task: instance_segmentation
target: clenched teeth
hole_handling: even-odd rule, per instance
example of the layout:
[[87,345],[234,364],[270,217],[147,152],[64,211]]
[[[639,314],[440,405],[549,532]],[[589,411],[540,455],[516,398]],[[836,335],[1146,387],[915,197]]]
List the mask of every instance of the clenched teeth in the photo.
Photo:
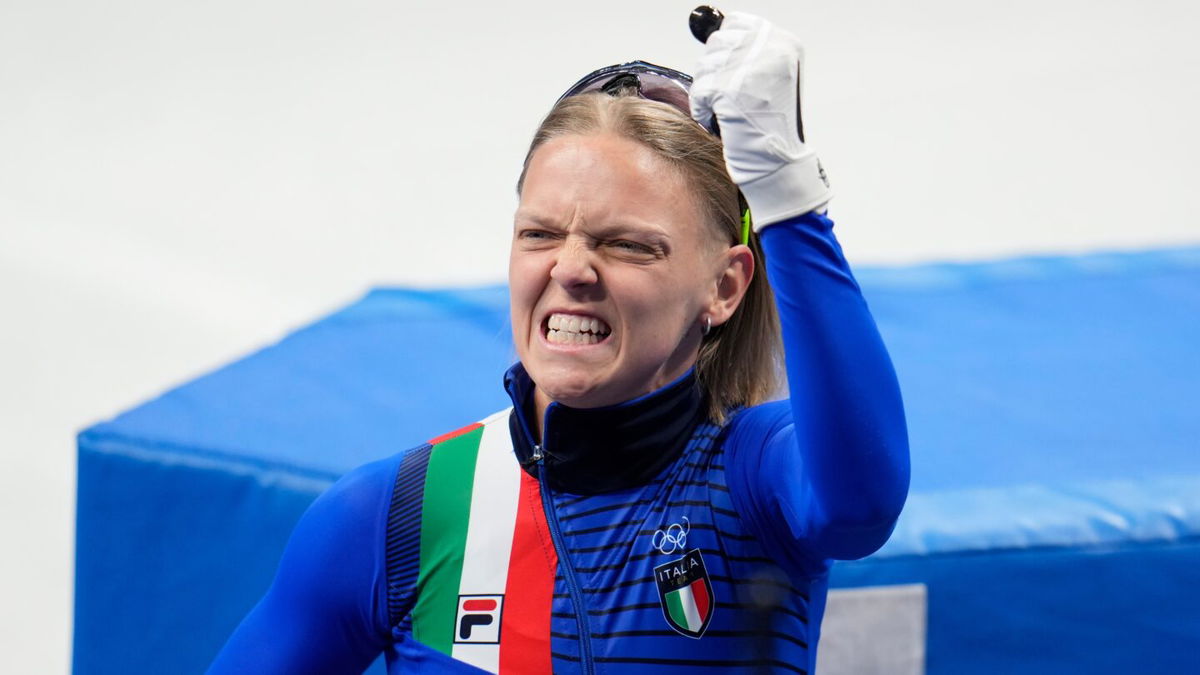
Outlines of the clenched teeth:
[[547,334],[547,340],[552,343],[573,344],[596,344],[601,338],[593,334],[587,333],[573,333],[565,331],[555,330],[550,330]]
[[555,313],[549,317],[547,325],[547,340],[554,343],[571,344],[595,344],[611,333],[611,328],[604,322],[597,318],[568,314]]

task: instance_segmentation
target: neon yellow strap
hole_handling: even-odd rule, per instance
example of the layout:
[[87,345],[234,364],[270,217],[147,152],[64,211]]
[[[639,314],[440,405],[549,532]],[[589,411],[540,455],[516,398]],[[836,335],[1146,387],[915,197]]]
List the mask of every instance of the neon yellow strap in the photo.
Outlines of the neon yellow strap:
[[742,220],[742,224],[741,243],[744,245],[748,245],[750,231],[751,229],[751,218],[750,211],[748,208],[743,211]]

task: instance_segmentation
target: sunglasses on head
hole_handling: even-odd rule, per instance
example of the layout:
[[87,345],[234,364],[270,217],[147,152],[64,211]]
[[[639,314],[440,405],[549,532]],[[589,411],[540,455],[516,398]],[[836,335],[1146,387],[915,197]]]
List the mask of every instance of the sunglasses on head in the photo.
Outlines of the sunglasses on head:
[[[599,92],[614,96],[635,95],[641,98],[667,104],[681,111],[690,119],[691,115],[689,93],[693,80],[691,76],[683,72],[642,61],[634,61],[602,68],[586,75],[559,97],[558,101],[584,93]],[[738,195],[742,219],[741,244],[748,244],[751,227],[751,215],[740,189]],[[703,127],[713,134],[720,137],[715,115],[710,126]]]
[[[641,98],[671,105],[691,119],[689,92],[693,79],[690,75],[676,70],[642,61],[634,61],[598,69],[583,77],[559,97],[559,101],[583,93],[600,92],[615,96],[632,94]],[[713,126],[707,130],[719,136],[718,130]]]

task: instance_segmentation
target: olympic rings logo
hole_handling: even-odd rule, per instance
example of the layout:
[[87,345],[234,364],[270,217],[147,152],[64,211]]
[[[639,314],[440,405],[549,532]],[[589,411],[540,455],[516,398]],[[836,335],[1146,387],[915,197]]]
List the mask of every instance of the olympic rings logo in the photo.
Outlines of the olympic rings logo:
[[670,554],[685,548],[687,537],[690,530],[690,520],[684,515],[682,524],[674,523],[664,530],[660,529],[655,532],[652,538],[652,546],[661,553]]

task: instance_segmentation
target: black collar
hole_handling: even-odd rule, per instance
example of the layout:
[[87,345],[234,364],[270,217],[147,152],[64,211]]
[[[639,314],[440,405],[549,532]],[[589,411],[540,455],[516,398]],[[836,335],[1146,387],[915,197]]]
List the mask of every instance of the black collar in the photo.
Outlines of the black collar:
[[[552,402],[546,409],[542,449],[546,480],[551,489],[577,494],[595,494],[623,489],[647,483],[678,456],[705,415],[705,398],[692,369],[678,379],[658,390],[624,403],[600,408],[580,409]],[[536,427],[536,409],[533,398],[534,385],[521,363],[517,363],[505,374],[504,385],[514,404],[510,422],[516,455],[527,472],[537,477],[533,431]]]

